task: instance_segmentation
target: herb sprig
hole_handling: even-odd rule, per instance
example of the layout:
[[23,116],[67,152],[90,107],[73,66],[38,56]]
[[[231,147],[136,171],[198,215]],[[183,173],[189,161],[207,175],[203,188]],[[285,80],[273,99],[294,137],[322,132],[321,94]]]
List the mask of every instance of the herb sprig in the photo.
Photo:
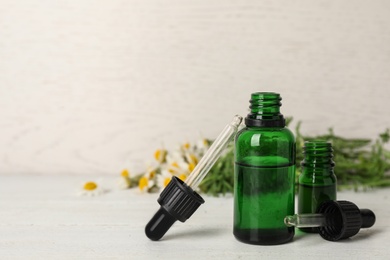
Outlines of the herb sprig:
[[[344,189],[365,190],[378,187],[390,187],[390,151],[386,149],[385,144],[389,142],[390,138],[390,130],[388,129],[374,140],[368,139],[361,139],[341,137],[335,134],[331,127],[326,134],[315,136],[303,135],[300,130],[302,122],[298,122],[295,130],[295,134],[297,143],[296,164],[296,182],[301,170],[300,163],[303,157],[302,149],[304,141],[321,139],[331,142],[333,147],[334,160],[336,164],[335,171],[338,182],[338,189]],[[233,192],[234,178],[234,148],[232,144],[227,149],[226,153],[218,160],[200,186],[201,191],[215,196],[219,194],[224,194]],[[288,118],[287,123],[290,123],[292,119]]]

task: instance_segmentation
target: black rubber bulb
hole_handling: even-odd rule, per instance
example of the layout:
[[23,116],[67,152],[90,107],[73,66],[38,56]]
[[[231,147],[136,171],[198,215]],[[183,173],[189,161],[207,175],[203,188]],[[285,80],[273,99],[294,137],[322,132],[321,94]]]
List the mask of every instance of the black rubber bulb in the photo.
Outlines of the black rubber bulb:
[[367,228],[371,227],[375,224],[376,218],[374,212],[369,209],[360,209],[360,214],[362,219],[362,223],[361,228]]
[[162,207],[160,207],[160,208],[148,223],[145,228],[145,233],[150,240],[156,241],[162,238],[172,225],[176,222],[176,218],[175,218],[170,214]]

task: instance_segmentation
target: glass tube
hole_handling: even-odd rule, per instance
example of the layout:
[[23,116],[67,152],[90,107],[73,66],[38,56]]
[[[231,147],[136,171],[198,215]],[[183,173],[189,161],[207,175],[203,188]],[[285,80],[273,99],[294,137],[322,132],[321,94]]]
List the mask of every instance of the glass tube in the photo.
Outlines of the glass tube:
[[285,217],[284,222],[286,226],[291,227],[293,226],[299,228],[322,227],[321,226],[326,226],[326,215],[322,214],[294,214],[296,215],[287,216]]
[[185,182],[188,186],[195,190],[217,160],[221,155],[224,149],[234,136],[238,128],[242,121],[242,116],[236,115],[230,123],[226,126],[213,143],[199,162]]

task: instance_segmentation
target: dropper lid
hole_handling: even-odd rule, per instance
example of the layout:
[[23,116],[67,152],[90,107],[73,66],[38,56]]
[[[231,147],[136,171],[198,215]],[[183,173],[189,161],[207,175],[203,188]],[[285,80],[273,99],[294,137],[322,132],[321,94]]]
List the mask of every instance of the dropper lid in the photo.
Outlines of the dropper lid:
[[324,214],[326,217],[326,225],[319,227],[319,234],[325,239],[331,241],[335,241],[343,239],[348,238],[355,235],[359,232],[360,228],[368,228],[374,225],[376,218],[374,212],[368,209],[359,209],[354,203],[347,201],[333,201],[329,200],[322,203],[317,210],[317,213]]
[[178,220],[184,222],[197,210],[199,206],[205,202],[203,198],[199,194],[194,191],[181,180],[174,175],[171,180],[164,190],[161,193],[157,201],[161,206],[160,208],[145,227],[145,235],[152,240],[156,241],[162,238],[172,225]]
[[200,183],[220,156],[237,131],[238,128],[242,121],[242,117],[237,115],[236,115],[230,123],[224,128],[199,162],[185,182],[174,176],[166,187],[161,193],[157,201],[161,206],[159,209],[145,227],[145,235],[152,240],[156,241],[162,238],[172,225],[178,220],[184,222],[193,214],[204,201],[202,197],[195,191]]
[[361,228],[368,228],[374,225],[376,218],[374,213],[368,209],[359,209],[354,203],[347,201],[333,201],[332,200],[321,203],[316,213],[298,214],[286,216],[284,220],[286,226],[290,227],[294,226],[298,228],[318,227],[319,233],[324,239],[331,241],[336,241],[348,238],[357,234]]

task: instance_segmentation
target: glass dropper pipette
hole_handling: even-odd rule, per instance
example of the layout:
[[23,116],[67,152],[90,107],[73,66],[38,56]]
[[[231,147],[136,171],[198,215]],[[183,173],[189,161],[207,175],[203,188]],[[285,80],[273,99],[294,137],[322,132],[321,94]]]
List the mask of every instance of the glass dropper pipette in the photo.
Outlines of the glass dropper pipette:
[[189,176],[185,182],[174,176],[166,187],[161,193],[157,201],[161,206],[146,226],[145,229],[145,234],[152,240],[158,240],[163,237],[176,220],[184,222],[191,216],[204,201],[202,197],[195,191],[201,182],[214,164],[221,155],[227,145],[232,139],[236,133],[238,128],[242,121],[242,116],[236,115],[233,119],[221,132]]
[[368,209],[360,209],[353,203],[349,201],[336,201],[328,200],[319,205],[316,213],[304,214],[298,214],[286,216],[284,220],[285,225],[289,227],[305,228],[318,227],[318,233],[325,239],[331,241],[336,241],[348,238],[357,234],[361,228],[368,228],[374,225],[376,218],[374,212]]
[[207,174],[211,168],[220,156],[237,131],[238,127],[242,121],[242,117],[237,115],[233,119],[230,124],[226,125],[222,132],[219,135],[196,166],[185,182],[185,184],[192,188],[194,190],[196,190],[198,186]]
[[286,216],[284,220],[285,225],[288,227],[307,228],[325,226],[327,222],[326,219],[326,215],[317,213],[317,214],[313,213],[311,214],[297,214]]

